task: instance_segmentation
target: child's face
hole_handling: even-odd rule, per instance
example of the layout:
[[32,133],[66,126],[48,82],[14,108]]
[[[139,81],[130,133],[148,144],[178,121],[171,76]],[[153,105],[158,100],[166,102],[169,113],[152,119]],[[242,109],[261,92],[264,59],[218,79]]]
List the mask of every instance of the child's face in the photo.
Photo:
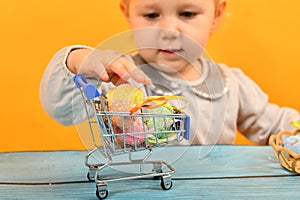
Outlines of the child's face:
[[[189,54],[193,55],[197,49],[193,45],[203,48],[207,45],[208,39],[212,30],[216,27],[224,10],[226,4],[226,0],[220,0],[216,2],[215,0],[132,0],[128,1],[124,0],[123,5],[121,2],[121,7],[131,28],[135,30],[145,30],[143,31],[138,31],[136,38],[141,56],[149,63],[156,63],[168,66],[178,71],[183,71],[188,62],[180,56],[187,56],[190,62],[192,57],[187,55]],[[189,38],[190,42],[186,42],[187,38]]]

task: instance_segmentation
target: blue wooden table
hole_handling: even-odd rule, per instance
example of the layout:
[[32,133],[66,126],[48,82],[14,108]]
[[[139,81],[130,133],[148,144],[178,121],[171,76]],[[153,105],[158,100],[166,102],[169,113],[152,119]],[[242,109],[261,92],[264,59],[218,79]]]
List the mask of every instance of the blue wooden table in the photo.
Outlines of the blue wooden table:
[[[108,182],[109,195],[106,199],[256,199],[298,199],[300,192],[300,177],[284,169],[275,157],[271,146],[244,146],[218,145],[216,146],[183,146],[156,148],[150,159],[162,159],[168,162],[176,169],[176,173],[172,174],[173,187],[169,190],[162,190],[159,180],[155,180],[148,178]],[[84,158],[87,151],[58,151],[54,152],[38,152],[0,153],[0,199],[97,199],[95,192],[95,183],[87,181],[86,176],[88,169],[84,164]],[[102,175],[107,178],[129,173],[135,170],[133,166],[113,166],[103,170]],[[91,159],[95,163],[103,160],[99,155],[95,154]],[[143,151],[133,155],[137,157],[145,156]],[[116,158],[122,160],[127,155]]]

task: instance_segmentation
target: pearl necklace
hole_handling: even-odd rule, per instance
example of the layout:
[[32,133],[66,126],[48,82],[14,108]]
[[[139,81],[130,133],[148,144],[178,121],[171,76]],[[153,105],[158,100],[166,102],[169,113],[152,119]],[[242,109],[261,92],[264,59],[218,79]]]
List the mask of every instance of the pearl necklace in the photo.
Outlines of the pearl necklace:
[[198,81],[190,83],[182,81],[183,80],[178,81],[170,80],[170,77],[168,81],[168,76],[159,72],[154,68],[150,65],[145,62],[139,55],[135,55],[134,60],[144,73],[148,75],[152,81],[152,84],[146,86],[146,89],[150,90],[152,95],[164,96],[177,95],[181,95],[183,91],[188,90],[192,90],[196,95],[205,99],[211,100],[215,100],[220,98],[227,93],[228,89],[228,79],[226,75],[222,69],[210,60],[202,59],[198,61],[203,63],[202,77]]

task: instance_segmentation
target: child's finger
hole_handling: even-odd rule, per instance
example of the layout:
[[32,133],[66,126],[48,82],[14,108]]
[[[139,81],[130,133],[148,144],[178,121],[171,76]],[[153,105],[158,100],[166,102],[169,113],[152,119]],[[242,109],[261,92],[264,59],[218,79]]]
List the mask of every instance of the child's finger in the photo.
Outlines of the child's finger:
[[125,73],[123,74],[118,74],[122,79],[127,80],[130,78],[132,78],[136,81],[140,83],[146,84],[150,84],[151,83],[151,79],[132,62],[129,60],[123,57],[118,60],[123,64],[125,71]]
[[107,70],[110,75],[111,78],[113,74],[119,75],[117,76],[121,78],[123,78],[121,79],[127,80],[131,77],[128,76],[128,72],[125,66],[124,62],[122,62],[119,58],[118,60],[109,65],[106,70]]
[[123,84],[129,83],[129,82],[125,80],[120,78],[117,74],[113,73],[113,74],[110,78],[110,80],[113,84],[117,86]]
[[106,70],[105,66],[101,63],[98,63],[100,64],[96,67],[95,72],[100,78],[102,81],[109,81],[110,79],[110,77],[107,71]]
[[100,62],[96,63],[87,63],[80,68],[82,70],[80,70],[81,72],[79,73],[82,73],[89,77],[90,76],[98,76],[101,80],[106,82],[110,80],[110,78],[108,72],[106,70],[105,66]]

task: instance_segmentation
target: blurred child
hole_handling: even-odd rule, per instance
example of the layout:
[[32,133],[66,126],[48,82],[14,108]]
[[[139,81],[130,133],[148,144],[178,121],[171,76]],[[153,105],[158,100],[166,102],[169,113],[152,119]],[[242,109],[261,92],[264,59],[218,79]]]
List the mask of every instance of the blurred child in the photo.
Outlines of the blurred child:
[[189,99],[190,105],[185,111],[191,118],[191,139],[182,144],[233,144],[237,130],[257,144],[266,144],[271,134],[275,134],[284,129],[291,130],[290,122],[299,119],[299,113],[295,110],[288,108],[282,108],[268,102],[268,96],[248,77],[239,69],[229,67],[223,64],[215,64],[209,59],[202,55],[205,50],[211,32],[216,29],[224,14],[227,0],[121,0],[120,7],[133,32],[134,37],[138,52],[134,54],[123,55],[113,50],[97,49],[82,45],[69,46],[62,49],[55,55],[49,64],[42,79],[40,93],[42,105],[48,114],[63,125],[71,125],[81,122],[87,118],[86,114],[82,105],[82,100],[73,82],[74,74],[82,73],[92,81],[98,78],[102,84],[98,87],[104,93],[115,85],[130,82],[142,88],[145,96],[154,95],[182,95]]

